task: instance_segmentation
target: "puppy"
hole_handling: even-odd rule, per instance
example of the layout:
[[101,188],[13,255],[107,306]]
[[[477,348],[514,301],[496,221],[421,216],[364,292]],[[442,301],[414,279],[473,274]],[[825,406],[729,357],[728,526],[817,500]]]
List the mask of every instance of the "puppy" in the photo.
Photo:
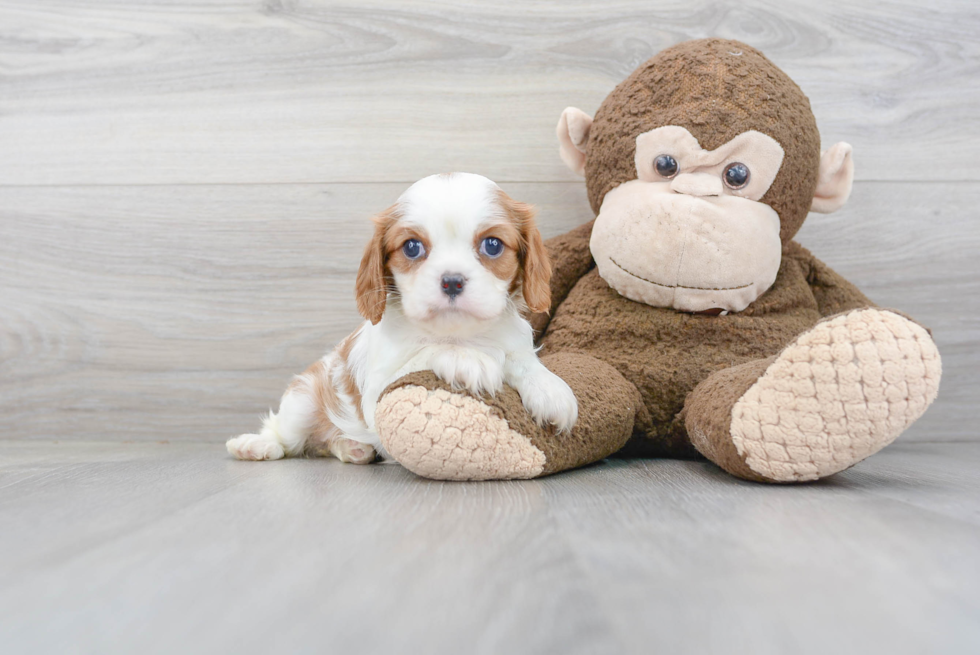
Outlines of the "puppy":
[[577,420],[577,401],[566,383],[542,365],[534,352],[532,327],[521,315],[526,308],[538,313],[550,309],[550,264],[530,206],[512,199],[489,179],[472,173],[429,176],[412,185],[394,205],[375,218],[374,236],[365,249],[356,280],[357,307],[366,321],[328,354],[292,380],[282,397],[278,413],[270,413],[258,434],[245,434],[227,441],[228,452],[241,459],[262,460],[307,454],[336,457],[344,462],[370,463],[382,452],[373,417],[379,395],[392,382],[412,371],[429,370],[455,387],[493,394],[506,383],[518,391],[527,410],[541,424],[552,424],[560,431],[569,431]]

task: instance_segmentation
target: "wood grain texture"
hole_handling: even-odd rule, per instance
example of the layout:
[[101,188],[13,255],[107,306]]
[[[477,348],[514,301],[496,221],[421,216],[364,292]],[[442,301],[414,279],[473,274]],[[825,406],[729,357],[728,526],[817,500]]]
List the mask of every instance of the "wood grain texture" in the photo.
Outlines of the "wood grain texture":
[[286,0],[209,2],[0,1],[0,144],[0,184],[81,184],[407,182],[443,170],[471,170],[501,181],[572,181],[557,156],[553,130],[562,109],[571,104],[593,113],[605,95],[637,65],[666,46],[691,38],[714,36],[740,39],[763,50],[809,94],[826,142],[845,140],[856,146],[859,180],[980,180],[976,116],[980,111],[980,12],[971,0],[877,2],[647,1],[591,3],[547,2],[319,2]]
[[810,3],[740,2],[433,2],[187,1],[0,2],[0,349],[0,439],[218,440],[254,427],[258,415],[275,404],[286,381],[358,324],[350,291],[370,215],[388,205],[410,181],[434,171],[460,169],[488,174],[518,197],[539,204],[544,233],[554,235],[591,218],[582,185],[557,158],[553,124],[569,103],[593,112],[607,92],[645,58],[675,41],[712,35],[742,39],[764,50],[808,91],[826,141],[848,140],[855,145],[859,183],[849,206],[837,216],[811,218],[799,239],[883,305],[902,309],[933,328],[947,367],[940,400],[905,438],[912,440],[978,439],[974,398],[980,385],[976,208],[979,204],[980,13],[973,2]]
[[834,477],[811,485],[781,487],[740,482],[705,462],[612,461],[547,479],[492,483],[442,483],[419,479],[395,464],[359,467],[330,460],[232,461],[219,445],[53,443],[0,441],[0,648],[5,653],[207,652],[466,653],[856,653],[971,653],[980,642],[980,502],[980,444],[917,444],[896,446]]
[[[254,428],[261,413],[276,405],[287,381],[360,324],[353,301],[353,279],[369,229],[367,217],[389,205],[405,187],[401,184],[0,188],[0,279],[0,435],[4,438],[78,439],[219,440]],[[938,403],[903,438],[913,440],[977,440],[975,394],[980,382],[980,234],[976,228],[975,208],[980,205],[980,183],[943,184],[858,183],[848,206],[835,216],[813,215],[798,239],[883,306],[900,308],[933,329],[946,367]],[[504,184],[512,196],[537,204],[545,236],[558,234],[592,218],[581,183]]]

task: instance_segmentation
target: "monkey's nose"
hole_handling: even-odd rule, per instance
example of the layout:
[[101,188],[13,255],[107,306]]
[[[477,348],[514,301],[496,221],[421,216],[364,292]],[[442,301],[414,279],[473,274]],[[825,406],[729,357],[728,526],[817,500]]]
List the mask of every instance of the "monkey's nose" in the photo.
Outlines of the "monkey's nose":
[[453,300],[462,293],[465,285],[465,279],[462,275],[456,274],[447,274],[442,277],[441,284],[441,288],[444,294],[448,296],[450,300]]
[[699,197],[721,196],[723,192],[722,180],[717,176],[705,173],[683,173],[676,176],[671,182],[670,186],[671,190],[677,193]]

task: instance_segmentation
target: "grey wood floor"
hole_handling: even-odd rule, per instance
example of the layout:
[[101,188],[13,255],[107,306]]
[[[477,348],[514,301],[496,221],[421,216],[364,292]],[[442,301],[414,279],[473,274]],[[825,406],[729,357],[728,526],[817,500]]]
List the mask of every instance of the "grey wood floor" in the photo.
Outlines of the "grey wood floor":
[[[804,1],[618,0],[614,2],[431,0],[134,0],[0,0],[0,653],[335,652],[980,653],[980,256],[980,12],[974,0]],[[416,479],[395,464],[356,468],[322,460],[294,460],[262,465],[230,461],[219,442],[254,427],[289,379],[357,325],[352,283],[369,216],[389,205],[411,181],[434,172],[464,170],[487,174],[514,196],[538,205],[544,234],[555,235],[592,218],[582,184],[558,159],[553,125],[568,104],[593,113],[607,93],[638,64],[669,44],[703,36],[735,37],[762,49],[809,94],[826,145],[843,139],[855,145],[856,183],[850,203],[835,216],[812,216],[798,239],[880,304],[906,311],[932,328],[944,360],[944,381],[936,405],[897,444],[845,473],[811,486],[769,487],[735,481],[704,462],[616,461],[532,482],[445,484]]]
[[811,485],[773,487],[737,481],[704,462],[610,460],[586,469],[531,482],[447,483],[420,480],[396,465],[353,466],[326,459],[254,463],[231,461],[214,444],[0,441],[0,650],[5,653],[329,652],[334,653],[976,653],[980,644],[980,444],[899,444],[831,479]]

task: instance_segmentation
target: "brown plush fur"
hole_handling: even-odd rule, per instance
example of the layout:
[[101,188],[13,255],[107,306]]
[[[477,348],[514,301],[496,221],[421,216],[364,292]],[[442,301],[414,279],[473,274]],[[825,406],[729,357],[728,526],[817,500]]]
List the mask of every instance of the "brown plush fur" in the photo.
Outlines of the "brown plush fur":
[[[823,317],[848,309],[873,306],[863,294],[794,241],[785,245],[780,269],[773,287],[742,312],[719,317],[683,313],[667,308],[656,308],[626,299],[610,288],[593,267],[562,297],[565,254],[574,260],[588,241],[588,231],[580,229],[547,242],[556,266],[552,289],[554,309],[550,321],[544,316],[534,316],[535,327],[547,329],[541,339],[542,353],[574,352],[587,354],[612,365],[638,389],[644,406],[637,416],[634,439],[653,442],[632,445],[643,452],[674,456],[689,456],[694,453],[680,414],[688,395],[703,380],[716,371],[756,359],[771,357]],[[810,287],[816,285],[824,307]],[[582,268],[575,260],[570,268]]]
[[731,409],[735,403],[759,378],[774,361],[775,356],[764,359],[754,359],[739,365],[719,370],[697,385],[687,398],[682,416],[685,426],[695,425],[694,431],[702,434],[692,434],[691,438],[699,444],[705,456],[726,470],[744,479],[763,482],[768,480],[751,469],[740,455],[731,439],[718,439],[717,435],[730,435],[732,418]]
[[597,214],[607,192],[625,182],[637,178],[634,162],[636,135],[661,126],[674,125],[686,128],[704,148],[711,151],[747,130],[756,130],[772,137],[781,144],[786,154],[778,175],[762,200],[779,214],[782,226],[780,237],[785,244],[799,230],[808,214],[816,185],[820,158],[820,136],[807,98],[797,85],[760,52],[736,40],[709,39],[690,41],[665,49],[642,65],[608,95],[594,117],[586,152],[586,180],[591,206]]

